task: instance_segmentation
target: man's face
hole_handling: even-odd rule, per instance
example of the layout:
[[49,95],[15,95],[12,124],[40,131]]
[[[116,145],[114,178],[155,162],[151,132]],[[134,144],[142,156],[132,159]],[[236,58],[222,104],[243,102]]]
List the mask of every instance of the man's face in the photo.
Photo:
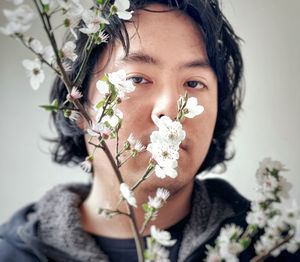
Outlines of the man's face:
[[[92,104],[99,102],[101,97],[95,86],[97,81],[103,77],[104,73],[113,72],[124,68],[129,78],[135,83],[136,89],[117,107],[124,113],[123,126],[119,133],[121,146],[131,133],[146,146],[150,141],[150,133],[157,129],[151,118],[153,114],[157,116],[165,115],[173,119],[177,116],[177,99],[187,91],[190,97],[196,97],[199,104],[204,106],[204,112],[193,119],[184,119],[183,128],[186,132],[186,137],[179,151],[180,157],[177,170],[179,176],[175,179],[167,178],[163,180],[152,175],[151,182],[144,182],[152,186],[164,186],[175,191],[192,182],[196,172],[201,165],[209,149],[214,129],[217,113],[217,82],[215,74],[209,65],[204,42],[193,21],[182,12],[176,11],[157,13],[142,11],[137,11],[133,19],[135,24],[126,23],[130,38],[130,53],[125,57],[124,50],[120,43],[115,43],[111,58],[106,68],[95,76],[90,87],[89,98]],[[131,186],[142,176],[151,156],[149,152],[145,151],[129,161],[120,169],[124,179]],[[108,171],[109,165],[105,158],[104,153],[99,150],[95,153],[94,170],[96,175]],[[162,5],[150,5],[147,9],[162,10],[168,8]],[[107,57],[107,51],[98,67],[99,71],[104,67]],[[108,140],[108,145],[113,153],[115,149],[115,140]]]

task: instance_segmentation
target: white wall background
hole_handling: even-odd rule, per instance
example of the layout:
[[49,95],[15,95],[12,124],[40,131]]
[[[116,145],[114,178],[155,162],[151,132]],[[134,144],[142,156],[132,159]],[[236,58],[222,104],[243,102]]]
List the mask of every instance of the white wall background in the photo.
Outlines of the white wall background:
[[[300,175],[298,169],[298,165],[300,161],[300,90],[299,86],[300,80],[300,17],[300,0],[223,0],[223,10],[236,31],[243,39],[242,51],[244,56],[246,91],[243,110],[239,118],[239,125],[234,134],[232,146],[237,151],[234,159],[228,166],[227,172],[222,176],[230,181],[234,185],[247,197],[253,198],[255,191],[255,183],[254,174],[260,160],[267,156],[281,161],[291,170],[284,174],[294,185],[292,195],[300,203]],[[4,222],[15,210],[28,203],[39,199],[45,191],[58,183],[70,181],[87,181],[87,176],[77,168],[62,167],[52,163],[48,150],[48,144],[42,140],[42,136],[49,136],[53,133],[49,126],[49,114],[37,106],[48,103],[48,96],[49,88],[53,78],[47,73],[45,82],[38,91],[34,91],[30,88],[29,83],[25,70],[21,64],[22,59],[28,58],[33,59],[32,55],[17,42],[0,34],[0,89],[1,93],[0,112],[1,125],[0,138],[0,223]],[[36,21],[30,34],[41,39],[46,46],[46,40]],[[0,8],[9,6],[6,1],[1,1]],[[1,14],[0,24],[4,26],[5,20]]]

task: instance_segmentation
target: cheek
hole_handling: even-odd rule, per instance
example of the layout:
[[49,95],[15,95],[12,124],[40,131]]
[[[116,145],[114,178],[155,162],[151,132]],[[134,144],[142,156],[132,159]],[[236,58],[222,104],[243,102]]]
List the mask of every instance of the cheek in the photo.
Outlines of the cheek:
[[199,158],[199,160],[203,161],[208,151],[213,135],[216,121],[217,113],[217,106],[216,106],[208,108],[208,106],[205,111],[199,117],[198,115],[196,119],[190,119],[193,123],[193,127],[191,129],[191,139],[193,140],[192,149],[193,153],[192,153],[195,158]]

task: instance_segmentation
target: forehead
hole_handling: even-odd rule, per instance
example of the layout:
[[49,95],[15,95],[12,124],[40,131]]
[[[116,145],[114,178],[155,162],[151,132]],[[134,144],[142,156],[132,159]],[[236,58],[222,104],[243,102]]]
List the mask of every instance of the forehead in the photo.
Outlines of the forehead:
[[[166,6],[158,4],[155,4],[147,6],[146,10],[136,10],[132,19],[132,23],[127,23],[126,28],[129,35],[130,43],[129,57],[133,54],[146,54],[145,58],[151,58],[156,60],[158,66],[161,64],[173,64],[169,66],[175,66],[180,63],[188,62],[196,59],[208,62],[205,45],[200,31],[195,22],[188,16],[180,10],[173,10]],[[124,62],[125,53],[120,42],[117,41],[114,46],[113,56],[111,57],[114,61],[114,63]]]

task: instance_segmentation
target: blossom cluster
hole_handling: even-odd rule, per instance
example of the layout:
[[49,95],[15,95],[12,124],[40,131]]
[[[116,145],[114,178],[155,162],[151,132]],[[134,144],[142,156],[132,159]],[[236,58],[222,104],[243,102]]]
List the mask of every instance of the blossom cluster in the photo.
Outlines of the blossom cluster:
[[300,247],[300,209],[295,200],[291,201],[287,201],[282,198],[289,198],[289,192],[291,186],[284,177],[280,175],[280,172],[285,170],[282,164],[278,161],[273,161],[269,158],[265,158],[260,164],[256,174],[259,196],[258,200],[251,202],[251,209],[248,213],[246,219],[248,226],[245,231],[241,228],[233,224],[222,228],[219,236],[216,241],[216,247],[208,246],[208,251],[206,261],[228,261],[233,262],[238,261],[238,255],[249,246],[252,237],[257,234],[259,228],[263,233],[254,245],[257,256],[278,256],[284,250],[293,253],[297,251]]
[[[75,28],[80,32],[89,36],[87,48],[92,48],[93,44],[99,44],[108,42],[108,36],[104,31],[105,24],[109,24],[108,18],[112,15],[116,15],[121,19],[129,20],[132,16],[132,12],[126,10],[130,8],[130,0],[115,0],[111,6],[109,16],[105,17],[101,10],[110,1],[106,0],[99,4],[99,8],[89,9],[85,9],[79,0],[40,0],[35,2],[39,13],[43,21],[47,26],[48,34],[51,35],[51,45],[43,47],[39,40],[24,35],[30,28],[32,22],[37,16],[33,10],[29,5],[25,4],[23,0],[13,0],[13,3],[17,6],[14,10],[4,9],[3,12],[8,21],[5,27],[0,27],[0,32],[11,37],[18,39],[38,57],[33,60],[27,59],[23,61],[23,66],[27,69],[30,80],[30,84],[34,90],[39,88],[45,77],[41,64],[45,63],[57,72],[61,71],[58,65],[57,57],[63,61],[62,65],[65,71],[70,71],[70,63],[75,62],[78,56],[76,53],[76,45],[74,41],[68,41],[58,50],[53,31],[62,26],[69,29],[76,41],[77,35]],[[52,25],[51,18],[59,12],[61,15],[58,19],[57,15],[52,21],[59,24]],[[83,21],[82,25],[78,22]]]
[[147,248],[145,251],[144,255],[146,259],[145,261],[148,262],[162,261],[163,262],[169,262],[169,252],[164,246],[168,247],[172,246],[176,243],[175,239],[171,240],[171,236],[169,232],[161,230],[158,230],[153,224],[150,228],[151,237],[147,237]]
[[174,169],[178,166],[179,152],[181,142],[185,139],[186,134],[182,127],[181,121],[182,121],[184,116],[190,118],[194,117],[201,114],[204,110],[203,106],[197,104],[197,99],[194,97],[188,98],[186,94],[185,97],[181,97],[178,101],[178,115],[175,121],[173,121],[167,116],[163,116],[160,118],[152,114],[152,119],[155,124],[158,128],[158,131],[153,131],[150,137],[151,143],[147,146],[147,150],[151,153],[153,158],[156,162],[155,170],[156,176],[163,179],[167,176],[173,178],[177,177],[177,171]]
[[[257,255],[264,255],[270,252],[271,256],[277,256],[285,249],[292,253],[296,252],[300,246],[300,209],[295,200],[291,201],[286,201],[289,197],[289,192],[292,186],[284,177],[279,174],[280,171],[284,171],[285,169],[279,161],[273,161],[268,157],[261,162],[256,174],[258,185],[259,199],[251,203],[251,212],[248,213],[246,220],[248,224],[256,225],[259,228],[264,229],[264,234],[260,237],[259,241],[255,244],[255,248]],[[278,247],[273,250],[276,245]]]

